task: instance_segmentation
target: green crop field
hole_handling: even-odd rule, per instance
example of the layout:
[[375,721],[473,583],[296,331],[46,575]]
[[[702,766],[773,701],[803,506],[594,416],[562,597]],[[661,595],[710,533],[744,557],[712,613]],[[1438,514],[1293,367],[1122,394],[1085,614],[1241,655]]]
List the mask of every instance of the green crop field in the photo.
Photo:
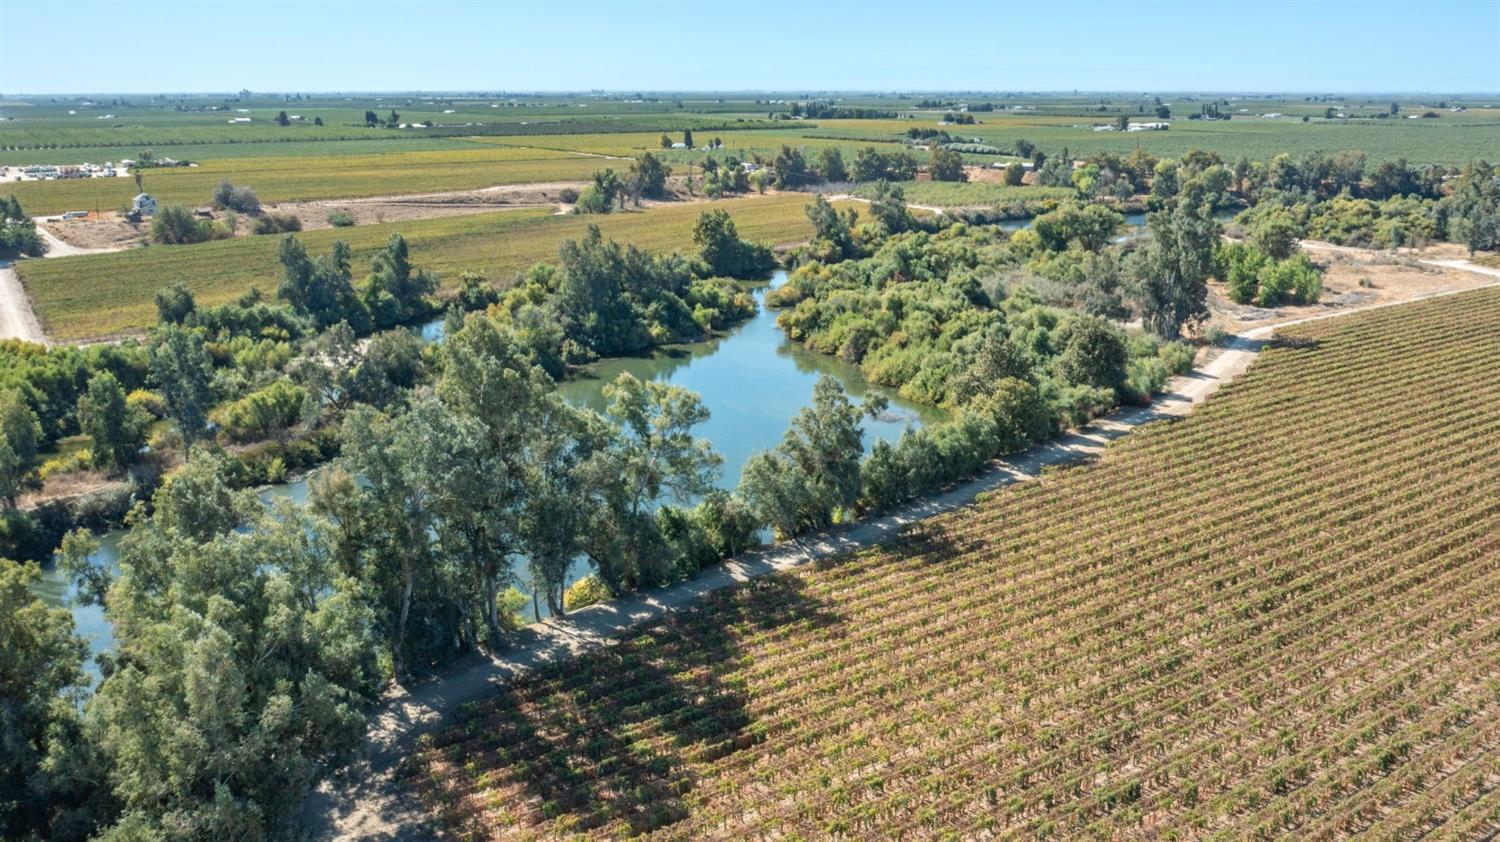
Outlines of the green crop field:
[[[364,272],[371,254],[397,232],[409,239],[414,264],[439,272],[451,287],[461,271],[474,270],[501,284],[531,264],[555,258],[561,240],[580,237],[588,224],[599,224],[605,236],[652,251],[694,251],[691,229],[701,212],[720,207],[730,211],[743,238],[775,244],[805,240],[812,231],[803,211],[808,196],[796,194],[657,207],[648,211],[586,216],[554,215],[544,210],[521,210],[308,232],[298,235],[312,253],[321,253],[337,238],[349,242],[354,252],[357,277]],[[156,246],[108,254],[24,261],[16,266],[49,337],[64,341],[103,337],[142,330],[155,321],[154,291],[178,279],[188,283],[201,303],[226,302],[254,286],[273,295],[281,274],[276,260],[277,236],[239,238],[185,246]]]
[[[471,189],[496,185],[586,179],[604,164],[599,158],[543,149],[469,146],[464,149],[353,156],[317,156],[223,159],[205,162],[196,167],[158,168],[145,171],[142,186],[163,204],[206,205],[215,186],[224,179],[254,188],[262,203]],[[119,210],[137,191],[133,178],[91,179],[23,182],[3,185],[0,190],[16,195],[30,214],[49,214],[72,210]]]
[[630,635],[619,644],[516,680],[427,744],[407,765],[411,783],[459,839],[617,837],[653,830],[653,838],[1299,838],[1482,839],[1500,830],[1500,494],[1500,290],[1488,290],[1289,328],[1245,375],[1182,421],[1155,423],[1110,446],[1098,461],[994,494],[976,507],[925,522],[891,547],[754,582]]

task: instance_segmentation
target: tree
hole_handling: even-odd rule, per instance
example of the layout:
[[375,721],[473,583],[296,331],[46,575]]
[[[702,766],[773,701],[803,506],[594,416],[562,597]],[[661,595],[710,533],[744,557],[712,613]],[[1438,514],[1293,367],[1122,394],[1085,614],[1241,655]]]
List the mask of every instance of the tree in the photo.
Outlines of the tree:
[[761,521],[770,525],[779,536],[788,537],[831,524],[840,513],[852,511],[860,496],[860,458],[863,452],[861,416],[879,411],[884,402],[868,403],[862,408],[852,404],[836,380],[825,375],[815,385],[812,405],[798,411],[782,441],[775,449],[755,454],[745,465],[738,492]]
[[964,171],[962,157],[958,152],[935,146],[932,151],[929,171],[934,181],[942,181],[959,182],[967,180],[967,175]]
[[1020,162],[1012,162],[1006,166],[1004,173],[1004,183],[1008,186],[1018,186],[1023,184],[1024,174],[1024,169]]
[[470,601],[491,635],[499,633],[498,597],[508,580],[510,555],[519,549],[519,519],[524,492],[526,452],[537,439],[537,431],[555,427],[563,413],[549,388],[551,381],[513,336],[497,328],[489,319],[474,317],[444,343],[443,373],[436,390],[439,400],[458,417],[449,417],[429,403],[409,415],[429,431],[426,439],[441,443],[417,463],[417,484],[423,487],[441,552],[466,574],[474,595]]
[[1126,336],[1123,331],[1106,320],[1095,316],[1078,315],[1064,322],[1054,338],[1062,350],[1055,363],[1062,378],[1071,383],[1118,390],[1125,385],[1129,355]]
[[57,743],[77,727],[77,711],[84,699],[88,682],[82,668],[87,651],[85,641],[76,635],[68,609],[48,607],[34,592],[41,575],[37,566],[0,559],[0,670],[0,770],[0,836],[9,839],[57,838],[53,822],[59,817],[58,781],[51,771],[59,753],[66,749]]
[[284,127],[289,126],[290,120],[287,112],[283,110],[279,112],[275,120],[278,125]]
[[696,394],[679,386],[640,380],[626,373],[605,387],[606,415],[619,427],[604,456],[610,478],[604,511],[610,520],[605,533],[615,536],[609,553],[592,552],[602,579],[616,593],[642,583],[657,583],[664,580],[667,572],[661,567],[660,536],[652,510],[664,496],[681,502],[711,490],[722,460],[707,440],[693,437],[693,428],[709,420],[708,411]]
[[365,125],[369,128],[375,127],[379,124],[380,120],[377,114],[372,110],[367,110],[364,117]]
[[803,185],[809,180],[806,162],[802,152],[784,144],[772,162],[771,167],[776,186],[781,189],[790,189]]
[[252,215],[260,213],[261,206],[257,196],[249,186],[237,187],[224,178],[216,187],[211,198],[212,205],[218,210],[231,210]]
[[762,276],[774,266],[774,260],[768,248],[745,242],[739,238],[733,219],[726,211],[718,209],[701,213],[694,227],[693,240],[700,248],[700,255],[715,275],[740,278]]
[[184,282],[180,280],[158,290],[155,294],[155,300],[159,322],[169,324],[182,324],[195,312],[196,306],[191,290]]
[[313,260],[295,237],[288,235],[278,244],[278,260],[283,268],[283,276],[276,294],[298,312],[309,316],[320,329],[346,320],[358,333],[369,329],[369,315],[356,295],[351,281],[350,248],[341,240],[334,241],[328,254]]
[[664,131],[660,137],[659,146],[663,149],[671,149],[673,145],[671,138]]
[[661,199],[667,196],[666,184],[671,169],[650,153],[644,153],[632,167],[632,172],[636,186],[636,192],[641,196],[652,199]]
[[1032,157],[1036,149],[1035,144],[1023,139],[1018,139],[1013,144],[1013,148],[1017,156],[1024,159]]
[[618,175],[610,167],[600,171],[596,171],[593,176],[593,184],[583,192],[574,206],[574,213],[585,214],[609,213],[613,209],[616,202],[622,196],[623,184]]
[[[296,836],[301,800],[321,776],[350,758],[366,732],[362,706],[373,698],[377,682],[373,618],[357,582],[337,574],[328,524],[306,511],[286,503],[269,513],[227,487],[224,462],[198,453],[157,493],[153,516],[139,521],[121,547],[121,576],[110,586],[105,610],[115,633],[117,660],[84,713],[84,733],[109,764],[109,783],[122,808],[115,838],[255,838]],[[192,492],[175,493],[180,482]]]
[[16,390],[0,391],[0,500],[4,500],[9,507],[14,507],[20,492],[29,485],[37,461],[42,435],[42,429],[35,413]]
[[1171,111],[1169,107],[1165,105],[1157,105],[1154,111],[1155,115],[1158,119],[1165,120],[1171,118]]
[[1250,234],[1251,242],[1276,261],[1283,260],[1289,257],[1297,250],[1301,229],[1289,211],[1282,209],[1277,209],[1269,213],[1260,216]]
[[1440,208],[1445,211],[1450,239],[1464,243],[1471,251],[1500,249],[1500,182],[1497,178],[1495,167],[1485,161],[1476,161],[1465,167],[1450,195],[1442,201]]
[[912,226],[913,220],[907,209],[902,188],[881,180],[876,185],[870,204],[871,217],[884,226],[887,232],[894,234],[907,230]]
[[849,176],[848,171],[839,148],[835,146],[828,146],[821,149],[818,170],[824,180],[830,182],[843,182],[848,180]]
[[45,245],[37,231],[33,220],[25,214],[19,201],[14,195],[10,195],[0,202],[0,260],[10,260],[22,255],[31,256],[41,256],[46,250]]
[[833,262],[854,256],[857,251],[853,238],[853,227],[857,219],[857,212],[850,208],[842,214],[831,205],[823,195],[818,194],[811,203],[805,205],[804,210],[814,229],[813,248],[820,258]]
[[190,244],[208,241],[212,236],[212,225],[206,220],[197,219],[189,209],[179,205],[168,205],[158,208],[152,220],[151,235],[155,242],[163,244]]
[[178,325],[166,324],[156,327],[153,336],[151,358],[152,372],[170,414],[176,421],[187,447],[207,435],[208,413],[213,404],[212,388],[212,363],[200,332]]
[[694,144],[693,135],[691,129],[685,129],[683,133],[683,142],[686,148],[690,150],[694,148]]
[[1096,252],[1108,244],[1124,220],[1120,214],[1102,205],[1070,203],[1035,218],[1033,228],[1043,247],[1053,251],[1062,251],[1074,245],[1090,252]]
[[113,373],[106,370],[95,374],[89,381],[87,391],[78,401],[77,414],[81,431],[91,438],[92,465],[97,469],[123,470],[135,462],[145,441],[145,432],[150,419],[143,409],[127,403],[125,392]]
[[1185,326],[1207,317],[1207,279],[1211,271],[1214,251],[1220,237],[1220,227],[1212,215],[1212,202],[1208,202],[1202,182],[1190,180],[1171,208],[1148,214],[1149,244],[1132,258],[1132,272],[1137,285],[1136,297],[1145,327],[1170,340],[1179,339]]
[[408,324],[429,316],[434,307],[428,297],[437,290],[437,278],[427,271],[413,268],[410,261],[408,244],[402,235],[394,234],[383,248],[372,258],[371,272],[366,281],[363,303],[376,329],[387,329],[402,324]]

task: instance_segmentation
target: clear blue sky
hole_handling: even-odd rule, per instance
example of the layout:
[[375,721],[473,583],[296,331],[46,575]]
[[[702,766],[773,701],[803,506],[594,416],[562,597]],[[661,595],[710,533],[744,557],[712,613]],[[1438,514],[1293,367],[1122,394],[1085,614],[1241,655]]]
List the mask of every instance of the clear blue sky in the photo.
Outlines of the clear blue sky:
[[1182,90],[1332,92],[1500,92],[1500,0],[1393,2],[910,2],[719,2],[416,2],[277,0],[116,3],[0,0],[0,93],[197,91],[554,90],[816,90]]

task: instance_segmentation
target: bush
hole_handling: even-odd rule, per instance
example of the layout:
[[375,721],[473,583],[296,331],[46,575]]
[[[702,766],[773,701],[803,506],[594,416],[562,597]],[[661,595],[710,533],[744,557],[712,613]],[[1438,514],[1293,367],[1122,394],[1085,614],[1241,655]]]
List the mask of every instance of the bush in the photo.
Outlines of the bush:
[[289,428],[298,421],[307,396],[305,390],[286,380],[279,380],[238,400],[228,403],[216,412],[217,419],[227,436],[234,441],[246,441],[266,437],[273,433]]
[[164,398],[158,393],[144,389],[137,389],[127,394],[127,403],[144,411],[155,419],[165,418],[167,414],[167,408]]
[[559,201],[566,204],[573,204],[577,202],[579,198],[579,191],[573,188],[563,188],[559,193]]
[[208,241],[214,237],[214,228],[210,221],[196,218],[192,211],[180,205],[168,205],[158,209],[153,217],[151,227],[152,241],[163,244],[192,244]]
[[1283,303],[1304,304],[1316,301],[1322,290],[1321,275],[1304,254],[1298,254],[1286,260],[1269,264],[1262,268],[1258,276],[1259,284],[1258,301],[1263,306],[1272,307]]
[[355,221],[351,214],[345,211],[335,211],[327,215],[327,220],[330,225],[338,228],[355,226]]
[[288,233],[302,231],[302,225],[300,219],[292,214],[267,213],[257,219],[253,228],[253,233],[257,235]]
[[237,187],[226,179],[221,181],[212,194],[212,203],[215,208],[221,210],[231,210],[251,215],[260,213],[261,205],[254,191],[249,186]]
[[580,579],[567,588],[564,594],[564,610],[572,611],[608,600],[613,596],[608,587],[598,576],[591,574]]

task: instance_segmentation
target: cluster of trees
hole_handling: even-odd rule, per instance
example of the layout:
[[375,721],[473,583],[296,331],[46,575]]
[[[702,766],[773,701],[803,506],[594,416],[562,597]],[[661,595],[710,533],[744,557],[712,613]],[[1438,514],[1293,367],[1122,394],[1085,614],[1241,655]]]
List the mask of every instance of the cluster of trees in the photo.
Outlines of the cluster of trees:
[[860,182],[893,181],[908,181],[915,178],[918,167],[918,161],[912,153],[904,150],[889,152],[882,152],[873,147],[863,147],[856,155],[850,173],[853,181]]
[[[897,119],[900,115],[895,111],[859,106],[845,106],[837,105],[830,101],[812,100],[806,103],[793,102],[785,115],[794,118],[801,117],[807,119]],[[775,119],[784,115],[772,112],[769,116]]]
[[719,275],[763,276],[772,264],[768,249],[741,241],[727,212],[714,211],[703,214],[694,229],[700,255],[690,258],[676,254],[660,257],[604,239],[596,226],[590,226],[583,240],[562,243],[559,263],[534,265],[489,311],[515,332],[549,374],[560,378],[569,366],[585,363],[598,357],[639,353],[661,344],[696,340],[753,315],[755,305],[750,295]]
[[152,218],[151,237],[153,242],[171,245],[185,245],[232,237],[234,232],[228,227],[228,223],[198,217],[192,210],[180,205],[166,205],[158,208]]
[[1214,258],[1214,275],[1226,283],[1226,296],[1238,303],[1254,303],[1267,308],[1287,303],[1302,304],[1316,302],[1322,290],[1321,273],[1303,253],[1296,253],[1278,259],[1257,244],[1238,242],[1221,244]]
[[26,215],[20,203],[14,195],[8,195],[0,204],[0,260],[10,260],[22,256],[41,256],[45,251],[45,245],[36,230],[34,221]]
[[[1447,195],[1440,194],[1433,168],[1419,173],[1400,162],[1378,166],[1370,178],[1360,181],[1356,190],[1346,178],[1319,181],[1308,187],[1298,180],[1292,189],[1266,189],[1252,191],[1256,204],[1236,221],[1253,234],[1273,228],[1294,239],[1308,237],[1345,245],[1385,248],[1419,246],[1428,242],[1445,240],[1465,244],[1471,251],[1500,249],[1500,189],[1493,165],[1477,160],[1449,179]],[[1362,161],[1362,155],[1349,155],[1341,159]],[[1336,192],[1327,192],[1336,183],[1341,188]]]
[[326,255],[312,258],[298,239],[286,236],[278,246],[278,260],[284,271],[276,296],[320,330],[345,321],[359,334],[414,323],[431,316],[436,310],[431,297],[438,287],[436,276],[411,264],[407,241],[397,233],[372,257],[369,274],[358,290],[352,280],[351,251],[344,241],[334,241]]
[[610,168],[594,172],[592,184],[580,194],[574,204],[573,212],[581,214],[604,214],[616,209],[624,209],[628,200],[638,206],[643,198],[654,199],[664,199],[668,197],[667,180],[673,170],[651,153],[644,153],[632,166],[629,172],[623,177]]
[[[1124,274],[1122,248],[1108,244],[1122,218],[1103,208],[1066,207],[1038,220],[1038,229],[1009,236],[997,229],[952,225],[937,231],[919,230],[891,234],[882,223],[864,224],[817,203],[809,211],[819,235],[801,255],[802,265],[768,300],[785,310],[778,320],[790,337],[860,367],[872,381],[895,387],[905,398],[960,409],[980,391],[974,385],[995,373],[979,376],[979,361],[1033,385],[1047,409],[1045,416],[1068,424],[1125,400],[1143,399],[1165,378],[1131,370],[1136,359],[1159,359],[1160,348],[1152,342],[1132,342],[1102,317],[1121,318],[1131,311],[1125,301],[1144,312],[1153,302]],[[1108,373],[1069,363],[1069,348],[1084,343],[1112,345],[1118,354],[1082,354],[1085,358],[1114,360]],[[1053,278],[1071,307],[1085,311],[1079,317],[1045,303],[1030,272]],[[1007,364],[995,368],[993,355],[982,354],[991,335],[1004,337]],[[1174,350],[1171,371],[1182,368],[1181,350]],[[1091,317],[1087,331],[1073,325]]]
[[236,186],[225,178],[215,188],[211,197],[211,203],[216,210],[232,210],[236,212],[252,215],[260,214],[261,204],[253,189],[248,186]]

